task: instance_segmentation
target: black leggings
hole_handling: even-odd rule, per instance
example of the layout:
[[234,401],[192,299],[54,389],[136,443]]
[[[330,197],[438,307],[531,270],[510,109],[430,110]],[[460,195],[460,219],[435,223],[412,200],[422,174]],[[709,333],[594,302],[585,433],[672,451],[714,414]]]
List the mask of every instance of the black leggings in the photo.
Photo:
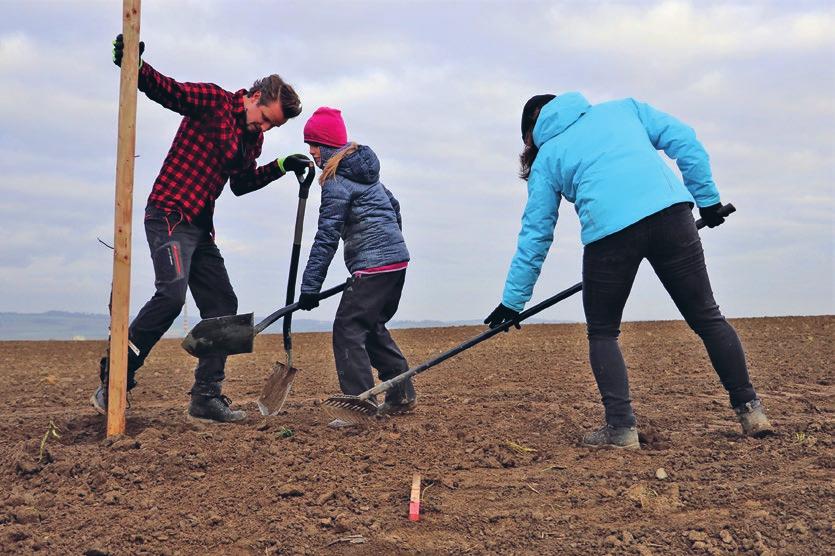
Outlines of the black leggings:
[[712,364],[729,396],[733,408],[757,397],[749,379],[743,348],[735,331],[722,315],[713,297],[700,240],[689,204],[679,203],[652,215],[618,232],[587,245],[583,257],[583,301],[588,333],[591,365],[605,407],[606,421],[611,426],[634,426],[636,421],[632,411],[626,366],[617,341],[623,310],[639,266],[644,258],[648,260],[687,323],[703,340]]

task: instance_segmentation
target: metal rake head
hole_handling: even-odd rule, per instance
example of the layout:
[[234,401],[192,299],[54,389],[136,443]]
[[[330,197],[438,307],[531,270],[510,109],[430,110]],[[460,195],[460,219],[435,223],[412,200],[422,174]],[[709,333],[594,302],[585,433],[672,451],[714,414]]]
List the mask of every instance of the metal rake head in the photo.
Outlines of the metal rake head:
[[375,419],[377,414],[378,407],[373,401],[366,399],[362,399],[357,396],[345,395],[337,395],[329,398],[323,402],[324,409],[332,419],[338,419],[351,424],[358,424],[371,421]]

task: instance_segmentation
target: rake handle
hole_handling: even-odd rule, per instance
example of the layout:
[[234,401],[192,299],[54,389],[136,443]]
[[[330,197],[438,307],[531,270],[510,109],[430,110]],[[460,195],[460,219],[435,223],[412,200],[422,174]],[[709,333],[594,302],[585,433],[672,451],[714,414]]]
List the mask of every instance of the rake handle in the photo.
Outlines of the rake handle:
[[[410,378],[488,339],[501,332],[508,331],[510,327],[516,325],[582,290],[582,281],[562,291],[519,314],[515,319],[507,321],[495,328],[489,329],[475,337],[422,364],[407,371],[387,381],[382,382],[373,388],[359,395],[359,400],[366,400],[372,396],[382,393]],[[729,203],[720,208],[718,212],[720,216],[726,217],[736,211],[735,207]],[[706,227],[704,221],[700,218],[695,222],[697,230]]]

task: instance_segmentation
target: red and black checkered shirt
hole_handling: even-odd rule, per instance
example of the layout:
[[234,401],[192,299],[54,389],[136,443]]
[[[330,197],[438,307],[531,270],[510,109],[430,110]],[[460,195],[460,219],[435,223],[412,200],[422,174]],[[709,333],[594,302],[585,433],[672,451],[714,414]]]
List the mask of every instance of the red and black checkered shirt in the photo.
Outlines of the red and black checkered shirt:
[[184,116],[148,199],[148,203],[164,210],[179,211],[188,222],[197,221],[211,225],[215,202],[228,179],[234,195],[241,195],[261,188],[283,175],[276,161],[257,167],[255,161],[261,153],[264,135],[247,132],[245,128],[245,113],[243,103],[244,89],[232,93],[212,83],[181,83],[161,74],[143,60],[139,73],[138,88],[152,100]]

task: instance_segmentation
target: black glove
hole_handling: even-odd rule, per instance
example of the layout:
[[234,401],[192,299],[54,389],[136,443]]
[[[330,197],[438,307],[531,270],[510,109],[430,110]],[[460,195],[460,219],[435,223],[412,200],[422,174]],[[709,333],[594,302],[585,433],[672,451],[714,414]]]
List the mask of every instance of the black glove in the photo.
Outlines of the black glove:
[[286,157],[277,159],[279,167],[284,173],[292,172],[301,173],[312,168],[314,163],[306,156],[302,154],[293,154]]
[[301,293],[299,299],[298,304],[300,309],[307,311],[311,310],[319,306],[319,294],[315,293]]
[[718,203],[713,205],[699,209],[699,213],[706,226],[710,228],[713,228],[722,224],[726,219],[717,212],[724,206],[720,203]]
[[[122,34],[118,34],[116,38],[113,42],[113,61],[117,66],[121,67],[121,64],[123,56],[124,47],[123,36]],[[140,40],[139,47],[139,67],[141,67],[142,63],[141,57],[145,47],[144,42]]]
[[[483,322],[491,328],[497,328],[506,322],[514,319],[518,317],[520,313],[501,304],[499,304],[487,318]],[[516,329],[521,329],[520,323],[515,323],[514,325]]]

